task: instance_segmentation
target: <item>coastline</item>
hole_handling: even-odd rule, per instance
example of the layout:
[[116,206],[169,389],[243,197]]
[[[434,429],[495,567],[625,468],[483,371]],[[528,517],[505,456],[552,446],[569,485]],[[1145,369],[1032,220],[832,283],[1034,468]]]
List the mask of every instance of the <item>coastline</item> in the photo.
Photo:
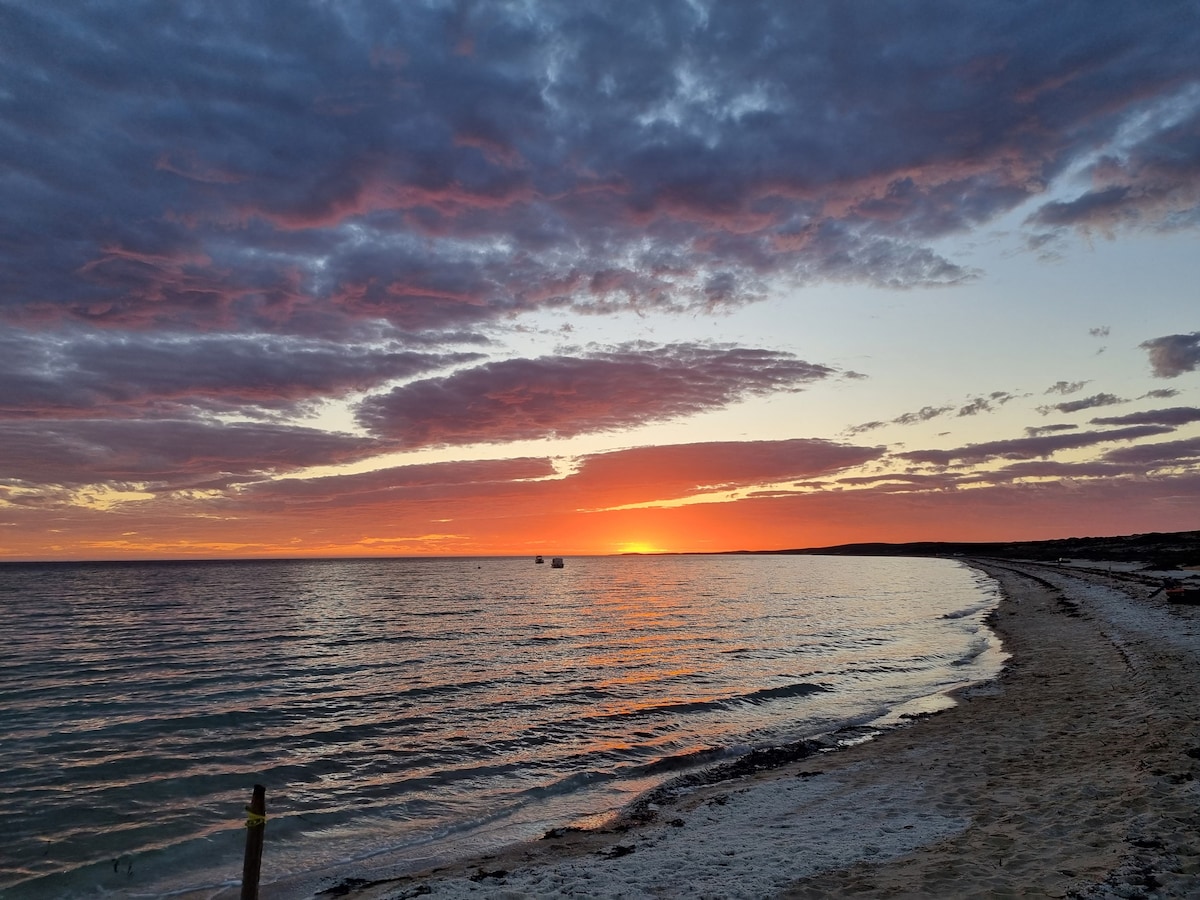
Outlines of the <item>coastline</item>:
[[998,579],[1003,592],[992,622],[1011,658],[997,679],[957,691],[957,705],[859,744],[720,781],[658,792],[639,807],[641,813],[602,831],[563,831],[533,843],[414,875],[346,879],[318,896],[350,896],[358,900],[399,900],[411,897],[699,896],[722,897],[934,896],[1181,897],[1200,893],[1200,790],[1200,743],[1194,699],[1200,686],[1200,608],[1174,608],[1146,599],[1150,585],[1092,572],[1031,563],[962,560]]

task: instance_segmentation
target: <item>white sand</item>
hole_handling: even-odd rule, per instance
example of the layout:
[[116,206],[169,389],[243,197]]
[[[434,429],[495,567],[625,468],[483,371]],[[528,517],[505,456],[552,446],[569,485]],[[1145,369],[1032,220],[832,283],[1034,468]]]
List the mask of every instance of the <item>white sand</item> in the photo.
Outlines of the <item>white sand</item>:
[[398,900],[411,897],[573,898],[957,897],[1200,897],[1200,742],[1200,607],[1168,607],[1162,599],[1145,600],[1153,587],[1128,574],[1002,563],[982,565],[1000,579],[1006,593],[995,624],[1013,658],[998,681],[966,690],[958,707],[858,746],[803,760],[778,769],[680,793],[661,802],[651,822],[622,831],[572,833],[418,876],[391,877],[372,871],[351,895],[357,900]]

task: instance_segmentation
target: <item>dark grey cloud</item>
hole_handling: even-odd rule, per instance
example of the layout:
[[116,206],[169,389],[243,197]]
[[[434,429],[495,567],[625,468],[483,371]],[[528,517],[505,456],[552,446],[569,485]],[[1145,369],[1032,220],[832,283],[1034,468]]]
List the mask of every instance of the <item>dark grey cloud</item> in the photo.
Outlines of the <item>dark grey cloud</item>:
[[238,491],[237,502],[259,511],[353,509],[364,506],[402,502],[406,504],[429,503],[444,508],[447,504],[465,500],[493,501],[520,491],[528,481],[550,478],[556,474],[552,461],[545,458],[517,458],[504,460],[472,460],[398,466],[362,473],[325,475],[318,477],[278,479],[245,486]]
[[295,413],[316,402],[374,388],[394,379],[415,377],[454,364],[477,361],[481,353],[438,353],[407,350],[390,343],[358,343],[350,353],[342,342],[261,335],[81,333],[77,332],[33,333],[14,328],[0,335],[0,419],[157,415],[183,418],[196,412]]
[[1158,445],[1148,444],[1116,449],[1097,459],[1082,461],[1062,461],[1043,458],[1024,459],[992,468],[946,469],[935,472],[913,472],[860,476],[839,477],[823,485],[870,489],[871,493],[893,494],[916,493],[926,494],[954,492],[961,488],[983,488],[1022,485],[1034,489],[1081,491],[1100,485],[1124,484],[1145,487],[1147,467],[1184,468],[1183,474],[1157,474],[1156,478],[1167,478],[1184,494],[1196,478],[1195,465],[1200,459],[1195,441],[1176,441]]
[[1173,378],[1185,372],[1195,371],[1200,362],[1200,332],[1169,335],[1148,340],[1138,345],[1148,352],[1154,376],[1164,378]]
[[1132,469],[1112,463],[1094,460],[1079,462],[1067,462],[1044,459],[1038,459],[1018,462],[1003,466],[994,471],[981,473],[983,479],[990,483],[1001,484],[1024,478],[1057,479],[1066,482],[1077,479],[1114,478],[1138,473],[1136,469]]
[[934,473],[909,473],[859,477],[838,478],[836,483],[843,486],[864,487],[883,493],[927,492],[935,491],[942,492],[968,487],[974,488],[1010,485],[1023,479],[1053,480],[1059,484],[1096,479],[1111,479],[1140,474],[1144,471],[1138,465],[1105,461],[1065,462],[1047,459],[1030,459],[997,467],[993,469],[945,470]]
[[1072,201],[1054,201],[1043,206],[1031,220],[1036,224],[1049,226],[1086,224],[1100,222],[1110,224],[1121,218],[1133,219],[1137,215],[1135,206],[1131,203],[1130,188],[1126,186],[1116,186],[1089,192]]
[[1086,381],[1068,382],[1064,381],[1060,381],[1052,385],[1043,392],[1046,394],[1054,393],[1064,395],[1068,395],[1076,393],[1084,388],[1090,382]]
[[800,389],[805,385],[832,376],[836,370],[780,352],[723,345],[681,344],[659,346],[636,343],[577,355],[503,360],[404,385],[364,401],[358,411],[359,422],[371,432],[395,440],[406,447],[572,436],[632,427],[718,409],[743,398]]
[[[854,435],[871,431],[889,424],[902,425],[911,425],[929,421],[955,411],[955,405],[927,406],[915,411],[904,413],[887,422],[877,421],[864,423],[847,428],[844,433]],[[957,408],[956,417],[964,417],[992,411],[996,405],[1003,405],[1016,398],[1010,392],[996,391],[986,396],[973,397],[965,404]]]
[[[1061,423],[1043,426],[1032,426],[1024,428],[1027,436],[1033,437],[1060,432],[1077,430],[1079,425]],[[1100,421],[1098,420],[1091,420],[1094,422]]]
[[1192,227],[1200,223],[1200,97],[1193,75],[1170,94],[1145,100],[1142,105],[1154,124],[1136,129],[1136,139],[1098,158],[1085,172],[1094,187],[1071,200],[1047,202],[1030,219],[1035,224],[1045,226],[1071,226],[1110,234],[1122,227],[1149,226],[1161,229]]
[[[1070,167],[1088,163],[1098,187],[1081,197],[1047,204],[1035,218],[1040,227],[1127,220],[1162,228],[1195,225],[1196,99],[1181,88],[1195,78],[1200,49],[1200,12],[1188,1],[1136,4],[1107,0],[1059,4],[1050,16],[1039,3],[886,0],[866,7],[842,2],[702,4],[671,0],[584,5],[560,3],[320,2],[186,6],[131,0],[68,5],[13,0],[0,9],[0,277],[0,314],[24,323],[66,318],[106,327],[236,329],[328,335],[356,320],[383,319],[405,329],[470,328],[514,311],[556,305],[589,312],[632,308],[707,309],[753,301],[773,279],[858,281],[897,288],[961,282],[974,273],[933,249],[934,240],[987,222],[1040,194]],[[1136,121],[1136,138],[1096,163],[1096,148],[1117,146]]]
[[914,424],[927,421],[940,416],[951,410],[951,407],[935,407],[927,406],[915,412],[906,413],[899,416],[892,420],[894,424]]
[[1181,440],[1119,448],[1106,452],[1104,459],[1118,463],[1134,464],[1140,466],[1158,466],[1173,467],[1200,462],[1200,438]]
[[986,397],[980,396],[972,398],[968,403],[959,408],[957,413],[957,417],[972,416],[981,413],[993,411],[995,405],[1003,405],[1015,398],[1012,394],[1005,392],[993,392]]
[[954,406],[944,406],[938,407],[926,406],[918,410],[901,414],[888,422],[880,421],[875,421],[852,426],[845,430],[847,434],[852,435],[863,433],[882,427],[888,424],[907,425],[917,424],[937,418],[953,410]]
[[79,487],[103,482],[120,489],[174,490],[223,490],[240,480],[290,472],[310,466],[347,463],[382,451],[379,443],[370,439],[295,426],[267,423],[229,425],[191,420],[73,420],[0,421],[0,446],[4,447],[3,468],[7,483],[29,486]]
[[1067,401],[1050,405],[1039,406],[1038,411],[1044,415],[1055,413],[1072,413],[1094,408],[1120,404],[1128,401],[1109,393],[1101,393],[1073,401]]
[[885,493],[907,492],[911,491],[952,490],[965,483],[965,478],[961,474],[944,472],[938,473],[913,473],[909,472],[877,475],[844,477],[836,479],[836,486],[860,488],[867,487],[874,491]]
[[986,442],[949,450],[930,450],[912,451],[896,454],[897,458],[912,462],[945,466],[953,464],[976,464],[995,459],[1035,459],[1047,457],[1061,450],[1082,448],[1115,441],[1131,440],[1171,433],[1172,428],[1153,425],[1139,425],[1105,431],[1046,435]]
[[1089,424],[1108,425],[1128,425],[1155,424],[1176,427],[1200,421],[1200,409],[1192,407],[1176,407],[1167,409],[1154,410],[1111,417],[1100,417],[1091,419]]
[[852,436],[868,432],[885,426],[887,423],[881,420],[874,420],[872,421],[848,427],[843,431],[847,435]]

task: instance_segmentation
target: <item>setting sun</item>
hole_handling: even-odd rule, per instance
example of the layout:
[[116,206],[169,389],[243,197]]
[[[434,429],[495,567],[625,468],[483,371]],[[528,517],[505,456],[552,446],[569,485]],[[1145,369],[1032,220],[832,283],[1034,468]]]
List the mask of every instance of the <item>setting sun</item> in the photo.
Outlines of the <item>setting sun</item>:
[[628,541],[617,545],[616,552],[623,554],[650,554],[666,552],[660,547],[646,541]]

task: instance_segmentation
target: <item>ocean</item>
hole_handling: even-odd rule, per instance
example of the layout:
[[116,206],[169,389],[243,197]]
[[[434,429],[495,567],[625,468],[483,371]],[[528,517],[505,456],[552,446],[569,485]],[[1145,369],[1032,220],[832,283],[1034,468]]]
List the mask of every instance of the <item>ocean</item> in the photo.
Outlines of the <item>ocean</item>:
[[999,598],[994,581],[956,560],[729,555],[569,557],[561,570],[523,558],[40,564],[0,565],[0,834],[0,898],[237,897],[245,840],[244,809],[256,782],[267,788],[263,897],[305,897],[346,877],[414,870],[437,860],[538,836],[553,827],[597,824],[664,779],[750,751],[929,709],[946,690],[994,676],[1003,658],[984,618]]

